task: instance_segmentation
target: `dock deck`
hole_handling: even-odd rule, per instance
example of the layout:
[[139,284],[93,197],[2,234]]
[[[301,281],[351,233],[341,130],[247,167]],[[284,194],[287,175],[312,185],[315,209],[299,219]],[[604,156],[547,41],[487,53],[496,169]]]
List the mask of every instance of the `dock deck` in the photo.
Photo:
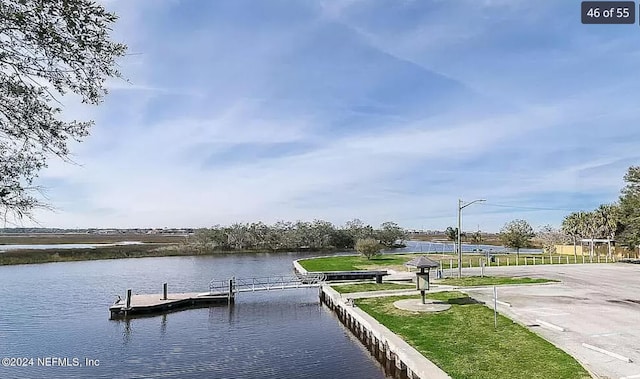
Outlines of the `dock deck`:
[[136,294],[131,296],[130,303],[128,307],[125,300],[123,299],[109,307],[110,314],[112,319],[144,314],[157,313],[176,310],[192,306],[216,304],[227,304],[233,301],[233,296],[229,297],[228,293],[176,293],[167,295],[165,300],[163,294]]

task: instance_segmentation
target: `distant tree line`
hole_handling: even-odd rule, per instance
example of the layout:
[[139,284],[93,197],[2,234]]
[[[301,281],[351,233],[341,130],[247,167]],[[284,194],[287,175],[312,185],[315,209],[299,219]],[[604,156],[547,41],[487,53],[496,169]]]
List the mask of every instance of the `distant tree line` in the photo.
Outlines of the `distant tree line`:
[[[640,166],[631,166],[624,177],[625,185],[617,202],[610,204],[603,204],[591,211],[573,212],[565,217],[562,224],[562,230],[574,244],[574,250],[578,240],[587,239],[591,240],[598,239],[606,239],[615,240],[618,245],[624,246],[632,251],[640,245]],[[593,254],[593,244],[591,244],[591,254]]]
[[376,229],[358,219],[353,219],[341,227],[337,227],[330,222],[322,220],[315,220],[311,222],[299,221],[293,222],[279,221],[271,225],[262,222],[244,223],[235,223],[229,226],[223,226],[217,225],[210,228],[198,229],[188,240],[188,244],[200,251],[219,250],[253,250],[278,251],[308,249],[313,250],[344,249],[353,249],[358,240],[373,239],[379,242],[381,246],[393,247],[396,242],[408,238],[405,230],[393,222],[385,222]]
[[[535,237],[542,245],[544,250],[550,253],[555,252],[555,245],[567,243],[573,243],[576,255],[578,242],[584,240],[590,240],[590,255],[594,254],[594,240],[605,239],[616,242],[617,246],[624,246],[632,252],[640,246],[640,166],[631,166],[624,177],[625,185],[617,202],[609,204],[603,204],[591,211],[580,211],[571,213],[564,218],[560,230],[549,225],[542,226],[536,234],[530,225],[524,220],[514,220],[504,225],[500,233],[500,238],[505,246],[515,248],[517,253],[520,248],[530,246],[531,239]],[[611,255],[611,243],[608,243],[608,254]]]

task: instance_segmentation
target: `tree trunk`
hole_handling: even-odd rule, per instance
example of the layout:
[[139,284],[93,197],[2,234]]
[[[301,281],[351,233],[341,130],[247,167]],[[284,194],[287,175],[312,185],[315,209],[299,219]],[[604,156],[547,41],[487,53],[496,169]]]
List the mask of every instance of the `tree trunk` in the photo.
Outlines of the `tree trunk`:
[[576,236],[573,236],[574,255],[575,261],[576,263],[577,261],[577,240]]

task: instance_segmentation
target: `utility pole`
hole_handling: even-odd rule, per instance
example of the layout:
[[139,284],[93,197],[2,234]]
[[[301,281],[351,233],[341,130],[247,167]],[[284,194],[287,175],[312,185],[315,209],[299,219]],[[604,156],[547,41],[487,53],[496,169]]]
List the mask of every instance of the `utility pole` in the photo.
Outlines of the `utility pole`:
[[461,236],[461,232],[462,220],[461,222],[462,214],[462,209],[477,202],[483,202],[487,200],[483,199],[479,199],[463,204],[462,199],[458,199],[458,228],[457,232],[458,258],[458,278],[462,278],[462,259]]
[[457,218],[458,222],[457,229],[457,238],[458,260],[458,278],[461,278],[462,274],[462,261],[461,238],[461,219],[462,205],[462,201],[460,198],[458,201],[458,213]]

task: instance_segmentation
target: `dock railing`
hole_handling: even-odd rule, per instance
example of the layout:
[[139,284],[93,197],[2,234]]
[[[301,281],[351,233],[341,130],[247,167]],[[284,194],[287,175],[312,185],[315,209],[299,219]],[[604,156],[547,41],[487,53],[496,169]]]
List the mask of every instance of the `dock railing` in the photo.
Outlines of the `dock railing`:
[[311,273],[302,275],[290,275],[244,278],[233,278],[225,280],[215,279],[211,280],[209,284],[210,293],[228,293],[230,289],[235,293],[240,292],[249,292],[262,291],[279,290],[296,288],[315,287],[319,287],[326,279],[326,275],[322,273]]

